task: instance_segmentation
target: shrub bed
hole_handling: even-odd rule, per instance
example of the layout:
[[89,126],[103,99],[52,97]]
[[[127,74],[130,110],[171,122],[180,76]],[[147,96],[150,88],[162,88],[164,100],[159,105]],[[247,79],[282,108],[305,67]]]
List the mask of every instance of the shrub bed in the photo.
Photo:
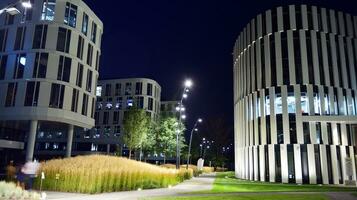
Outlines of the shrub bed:
[[[46,177],[42,184],[42,189],[46,190],[67,192],[90,193],[96,193],[133,190],[166,187],[177,184],[185,179],[192,177],[192,171],[168,169],[157,166],[120,157],[97,155],[93,155],[89,156],[80,156],[71,158],[50,160],[41,164],[40,173],[44,172]],[[35,185],[38,189],[40,186],[40,175],[35,181]]]
[[20,200],[22,199],[27,200],[38,200],[40,199],[40,195],[36,193],[32,192],[28,192],[18,187],[13,183],[0,182],[0,199],[11,200],[9,199]]

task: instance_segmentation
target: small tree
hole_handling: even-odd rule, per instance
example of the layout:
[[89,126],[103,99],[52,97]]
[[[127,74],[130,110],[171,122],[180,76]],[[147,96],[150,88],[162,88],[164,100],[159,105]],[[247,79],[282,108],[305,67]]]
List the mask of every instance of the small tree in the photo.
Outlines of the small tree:
[[[176,134],[180,127],[179,128],[179,123],[177,119],[173,117],[168,117],[166,118],[161,118],[161,119],[157,125],[154,132],[155,132],[156,140],[155,138],[156,146],[156,151],[160,153],[163,153],[164,157],[164,163],[166,163],[166,160],[167,156],[171,156],[176,154]],[[185,140],[183,136],[183,132],[184,128],[182,124],[179,139],[179,141],[181,149],[185,146],[184,142]]]
[[155,149],[156,143],[156,130],[158,126],[157,122],[155,121],[151,121],[149,125],[148,131],[144,139],[143,138],[142,146],[141,146],[145,161],[146,163],[146,159],[149,153],[151,153],[155,152],[156,148]]
[[136,149],[141,148],[142,145],[144,140],[147,136],[148,131],[149,127],[150,118],[146,115],[146,113],[143,109],[139,109],[134,107],[132,107],[127,111],[125,113],[123,124],[124,132],[123,136],[123,140],[129,150],[129,159],[131,159],[131,155],[132,151]]

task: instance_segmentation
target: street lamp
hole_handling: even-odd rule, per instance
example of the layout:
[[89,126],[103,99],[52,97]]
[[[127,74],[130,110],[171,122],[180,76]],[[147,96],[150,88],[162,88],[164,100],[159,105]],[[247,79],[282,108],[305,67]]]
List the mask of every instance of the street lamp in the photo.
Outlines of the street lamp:
[[32,5],[30,1],[23,0],[25,1],[18,1],[15,3],[10,4],[8,5],[4,8],[0,9],[0,15],[6,12],[7,13],[11,15],[16,15],[21,13],[15,6],[20,3],[21,3],[21,4],[25,9],[29,9],[32,8]]
[[190,134],[189,148],[187,156],[187,163],[186,168],[187,170],[190,162],[190,154],[191,150],[192,136],[194,131],[198,131],[198,129],[196,128],[198,124],[198,123],[202,123],[202,119],[200,118],[198,118],[193,127]]
[[179,111],[179,131],[177,131],[176,136],[176,169],[179,169],[180,167],[180,152],[179,139],[179,135],[181,131],[181,129],[180,129],[182,125],[182,119],[185,119],[186,117],[186,115],[182,115],[183,110],[181,109],[183,104],[183,99],[188,97],[187,93],[192,86],[193,84],[192,80],[188,79],[186,81],[185,79],[183,91],[181,97],[180,104],[179,102],[180,109],[178,109]]

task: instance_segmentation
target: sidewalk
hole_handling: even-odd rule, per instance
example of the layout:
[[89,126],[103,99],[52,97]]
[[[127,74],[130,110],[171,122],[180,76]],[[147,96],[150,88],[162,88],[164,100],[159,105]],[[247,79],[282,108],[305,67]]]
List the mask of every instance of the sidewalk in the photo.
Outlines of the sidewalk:
[[210,174],[205,174],[198,177],[193,178],[170,188],[153,189],[138,191],[132,191],[120,192],[97,194],[93,195],[81,194],[66,193],[58,192],[47,192],[47,200],[68,200],[66,199],[75,200],[133,200],[137,200],[141,198],[149,197],[162,196],[170,196],[177,195],[181,193],[193,192],[197,191],[212,190],[213,184],[215,177],[215,173]]

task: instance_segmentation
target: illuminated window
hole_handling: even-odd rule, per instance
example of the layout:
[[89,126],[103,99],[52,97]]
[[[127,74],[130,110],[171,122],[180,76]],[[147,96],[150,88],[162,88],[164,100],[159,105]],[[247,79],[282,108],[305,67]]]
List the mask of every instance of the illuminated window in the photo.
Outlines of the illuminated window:
[[122,97],[118,97],[117,100],[115,107],[117,109],[122,109]]
[[304,92],[302,92],[301,95],[301,111],[304,115],[304,113],[307,114],[309,113],[309,109],[308,98],[307,94]]
[[15,79],[19,79],[23,78],[25,68],[26,64],[26,54],[18,54],[16,57],[15,69],[14,71],[13,78]]
[[275,114],[282,114],[282,101],[281,94],[276,94],[275,101]]
[[64,22],[65,24],[75,28],[76,26],[77,9],[77,6],[73,4],[71,4],[67,2],[66,5],[65,15]]
[[102,86],[97,86],[96,89],[96,96],[100,97],[102,93]]
[[134,106],[133,105],[133,101],[132,97],[127,97],[127,108]]
[[294,93],[288,93],[287,101],[288,109],[288,113],[296,113],[296,105]]
[[54,0],[44,0],[43,3],[42,11],[41,16],[41,20],[53,21],[55,16],[55,9],[56,1]]
[[270,115],[270,98],[271,97],[267,96],[265,98],[265,105],[266,111],[266,115]]
[[315,114],[320,114],[321,112],[321,110],[320,97],[318,93],[315,93],[314,96],[314,110]]

